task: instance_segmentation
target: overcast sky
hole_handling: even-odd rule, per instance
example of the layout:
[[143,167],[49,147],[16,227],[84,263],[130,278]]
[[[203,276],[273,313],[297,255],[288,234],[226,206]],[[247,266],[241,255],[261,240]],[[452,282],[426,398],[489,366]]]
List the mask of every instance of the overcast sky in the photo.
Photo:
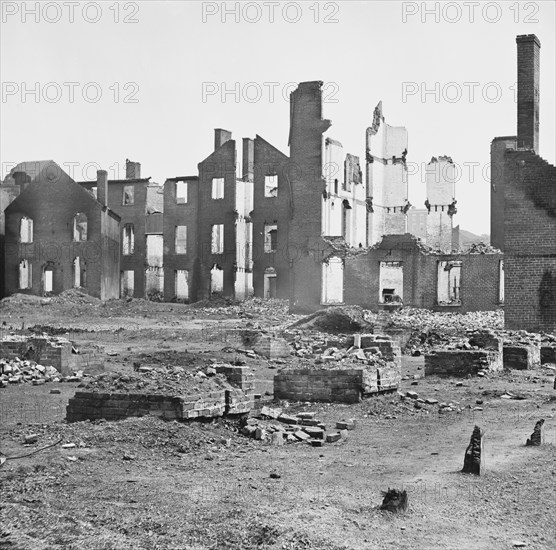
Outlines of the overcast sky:
[[109,170],[109,177],[125,177],[125,158],[142,162],[142,175],[161,183],[168,177],[197,174],[197,164],[213,151],[213,128],[221,127],[232,131],[235,139],[260,135],[288,155],[289,106],[286,98],[296,82],[312,80],[325,81],[324,116],[334,123],[326,135],[341,141],[346,151],[364,158],[365,130],[371,123],[374,106],[382,99],[386,123],[408,128],[410,171],[410,202],[421,208],[425,199],[423,166],[432,156],[449,155],[462,169],[456,188],[459,211],[453,221],[476,233],[489,232],[489,193],[488,170],[490,142],[494,137],[516,134],[516,34],[536,34],[541,42],[540,155],[555,164],[555,39],[556,17],[555,2],[426,2],[414,2],[344,1],[338,2],[227,2],[227,14],[222,2],[169,1],[113,2],[82,2],[76,7],[67,2],[2,2],[1,53],[2,104],[0,157],[3,178],[12,165],[23,160],[54,159],[77,180],[94,178],[97,166]]

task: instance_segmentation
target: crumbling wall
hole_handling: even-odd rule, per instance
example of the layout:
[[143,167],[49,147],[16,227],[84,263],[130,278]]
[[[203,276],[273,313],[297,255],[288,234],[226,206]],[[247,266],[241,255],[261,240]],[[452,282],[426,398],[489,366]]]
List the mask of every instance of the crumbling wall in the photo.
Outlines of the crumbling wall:
[[[177,271],[187,271],[188,300],[193,302],[197,300],[198,286],[198,272],[196,272],[197,244],[197,232],[199,201],[199,194],[198,190],[199,180],[198,176],[187,176],[189,177],[167,179],[164,185],[164,208],[163,225],[164,241],[163,245],[164,285],[164,301],[172,301],[178,299],[178,290],[176,286]],[[176,253],[175,246],[176,226],[187,226],[186,254]],[[188,199],[184,202],[177,202],[177,188],[178,182],[183,182],[186,186]]]
[[530,332],[556,332],[556,168],[531,151],[507,151],[505,157],[505,236],[505,325],[507,329],[526,330]]

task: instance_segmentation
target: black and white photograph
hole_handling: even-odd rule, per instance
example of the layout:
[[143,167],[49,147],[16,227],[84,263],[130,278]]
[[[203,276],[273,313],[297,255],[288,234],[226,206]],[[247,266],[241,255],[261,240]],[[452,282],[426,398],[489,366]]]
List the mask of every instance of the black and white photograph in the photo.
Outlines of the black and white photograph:
[[329,0],[0,0],[0,549],[13,550],[546,550],[556,546],[556,0],[439,1]]

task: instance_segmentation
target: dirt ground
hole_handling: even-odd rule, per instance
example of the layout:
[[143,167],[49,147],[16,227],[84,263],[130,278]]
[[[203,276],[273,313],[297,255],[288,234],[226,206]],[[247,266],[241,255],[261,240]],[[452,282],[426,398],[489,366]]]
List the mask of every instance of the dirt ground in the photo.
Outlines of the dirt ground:
[[[155,418],[65,423],[65,406],[78,387],[78,383],[51,383],[41,386],[22,384],[0,389],[0,450],[8,459],[0,469],[0,548],[15,550],[88,549],[94,550],[217,549],[351,550],[376,549],[551,549],[556,547],[555,507],[556,444],[554,370],[547,367],[460,380],[421,376],[423,358],[404,358],[401,392],[414,391],[421,397],[453,404],[453,411],[440,415],[438,405],[419,405],[397,393],[369,398],[356,405],[280,403],[290,412],[314,411],[331,431],[338,420],[356,418],[356,428],[344,439],[317,449],[300,442],[278,447],[240,435],[237,421],[219,419],[212,422],[165,422]],[[140,300],[94,303],[27,301],[23,303],[2,303],[0,313],[4,328],[39,325],[68,329],[74,341],[102,343],[108,352],[107,371],[132,372],[134,360],[146,365],[181,363],[205,365],[212,359],[243,360],[254,371],[258,394],[271,405],[272,377],[281,365],[240,354],[235,329],[242,327],[276,328],[294,320],[281,305],[244,307],[235,305],[213,309],[174,304],[151,304]],[[475,424],[486,431],[484,470],[480,477],[460,474],[464,452]],[[382,495],[390,487],[409,491],[409,511],[399,515],[379,511]],[[524,447],[538,419],[545,418],[545,443],[540,447]],[[33,445],[23,444],[28,434],[39,436]],[[501,398],[506,391],[522,399]]]

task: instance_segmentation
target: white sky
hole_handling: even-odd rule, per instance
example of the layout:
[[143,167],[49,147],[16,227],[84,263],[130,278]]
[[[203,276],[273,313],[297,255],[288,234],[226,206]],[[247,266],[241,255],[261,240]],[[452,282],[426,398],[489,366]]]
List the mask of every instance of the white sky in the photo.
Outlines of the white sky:
[[[167,177],[197,174],[197,164],[212,152],[214,127],[229,129],[237,140],[259,134],[288,155],[289,106],[283,95],[293,88],[289,83],[319,79],[327,83],[324,116],[334,123],[326,135],[342,142],[346,151],[364,157],[365,130],[371,123],[374,106],[382,99],[387,124],[405,126],[409,133],[409,162],[420,166],[433,156],[448,155],[463,169],[456,187],[459,211],[453,221],[476,233],[489,232],[489,198],[488,167],[491,138],[516,134],[516,108],[513,86],[517,79],[515,35],[535,33],[541,41],[540,155],[555,164],[555,40],[556,14],[554,2],[483,2],[426,2],[430,14],[423,14],[424,2],[369,1],[319,2],[291,2],[284,18],[282,1],[275,9],[274,22],[270,23],[268,2],[241,2],[236,23],[232,11],[222,23],[222,2],[147,1],[115,3],[115,1],[79,3],[71,20],[68,2],[2,2],[1,51],[0,65],[2,85],[0,159],[3,177],[13,164],[24,160],[53,159],[71,172],[68,163],[74,163],[74,179],[94,179],[97,166],[109,170],[109,177],[125,177],[125,158],[142,162],[142,174],[162,183]],[[410,178],[410,201],[421,209],[425,195],[420,172]],[[422,101],[420,93],[424,86],[432,91],[438,82],[439,103],[432,92]],[[222,87],[233,90],[238,82],[240,93],[221,96]],[[83,100],[84,89],[92,100],[100,89],[102,96],[96,103]],[[203,84],[219,91],[202,99]],[[24,9],[31,10],[39,3],[39,13],[23,15]],[[402,98],[403,86],[418,93]],[[470,83],[476,83],[474,101],[470,101]],[[270,96],[270,82],[277,83],[273,102]],[[69,82],[76,82],[71,103]],[[123,102],[130,93],[136,102]],[[474,3],[474,21],[469,15]],[[203,8],[209,12],[203,23]],[[471,166],[477,164],[474,180]],[[119,88],[119,102],[113,96]],[[226,3],[233,11],[235,2]]]

